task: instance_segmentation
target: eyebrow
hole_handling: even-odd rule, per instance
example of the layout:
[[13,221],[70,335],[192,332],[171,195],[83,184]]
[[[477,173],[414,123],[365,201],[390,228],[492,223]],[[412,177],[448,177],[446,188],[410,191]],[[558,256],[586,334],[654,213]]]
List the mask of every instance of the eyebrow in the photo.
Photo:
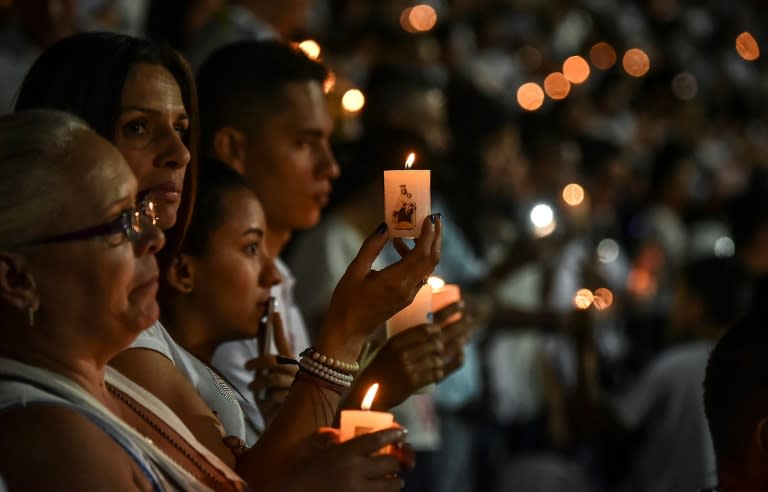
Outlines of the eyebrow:
[[[138,111],[157,115],[161,115],[162,111],[157,109],[145,107],[137,105],[130,105],[121,107],[121,113],[129,111]],[[177,116],[180,119],[190,119],[190,116],[185,111]]]
[[299,134],[303,136],[309,136],[319,138],[323,138],[326,134],[323,130],[311,128],[304,128],[306,129],[301,129],[299,130]]
[[259,228],[249,228],[241,235],[245,236],[250,234],[254,234],[260,237],[261,238],[263,238],[264,234],[263,230]]

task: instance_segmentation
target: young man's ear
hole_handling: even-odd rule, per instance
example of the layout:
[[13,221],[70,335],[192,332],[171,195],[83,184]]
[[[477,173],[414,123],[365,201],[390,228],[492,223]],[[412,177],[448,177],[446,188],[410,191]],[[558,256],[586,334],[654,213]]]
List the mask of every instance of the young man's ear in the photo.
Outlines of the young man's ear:
[[40,301],[35,280],[28,268],[24,257],[20,255],[3,251],[0,251],[0,298],[12,306],[22,311],[32,310],[37,311],[40,306]]
[[224,163],[227,164],[240,173],[243,174],[245,170],[246,144],[246,136],[242,131],[233,127],[222,127],[217,130],[213,136],[212,147],[213,156]]
[[188,294],[192,292],[194,288],[195,276],[195,263],[192,257],[184,254],[179,254],[172,262],[166,274],[166,278],[169,284],[175,289],[181,293]]

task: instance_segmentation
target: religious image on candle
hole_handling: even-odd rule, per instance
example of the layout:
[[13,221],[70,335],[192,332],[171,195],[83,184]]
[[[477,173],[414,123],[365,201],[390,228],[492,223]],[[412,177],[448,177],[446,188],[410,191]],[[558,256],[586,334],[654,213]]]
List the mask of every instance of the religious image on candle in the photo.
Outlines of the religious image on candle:
[[340,441],[343,442],[359,435],[366,434],[390,427],[394,421],[393,414],[388,412],[371,411],[370,409],[379,387],[379,383],[374,383],[368,390],[361,404],[361,410],[342,410],[340,420]]
[[430,170],[415,170],[411,169],[415,161],[415,153],[410,153],[407,158],[404,170],[390,170],[384,171],[385,213],[385,221],[389,227],[391,237],[407,237],[414,238],[420,235],[422,222],[431,212],[430,181]]

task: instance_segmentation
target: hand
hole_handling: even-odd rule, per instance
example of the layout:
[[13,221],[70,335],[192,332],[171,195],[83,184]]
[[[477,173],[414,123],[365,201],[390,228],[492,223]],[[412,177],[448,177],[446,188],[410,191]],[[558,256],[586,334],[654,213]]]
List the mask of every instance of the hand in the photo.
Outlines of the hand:
[[433,324],[423,324],[403,331],[387,340],[371,361],[356,378],[353,389],[346,402],[350,408],[357,408],[369,386],[375,382],[381,383],[378,394],[372,406],[377,409],[387,409],[398,405],[421,388],[444,378],[444,350],[440,326]]
[[424,218],[420,237],[416,239],[414,248],[401,251],[401,260],[380,271],[371,270],[372,264],[386,243],[389,236],[384,224],[366,239],[357,255],[338,284],[332,296],[318,347],[319,352],[346,360],[355,360],[366,337],[379,325],[412,302],[416,294],[439,261],[440,255],[442,225],[439,214]]
[[448,305],[434,313],[434,321],[442,328],[441,332],[442,338],[443,350],[442,357],[444,365],[443,369],[446,376],[454,372],[463,364],[464,358],[463,348],[469,340],[472,330],[476,327],[473,318],[466,310],[463,300]]
[[248,449],[245,442],[237,436],[233,435],[228,435],[221,440],[227,448],[229,448],[233,455],[238,458],[244,454]]
[[[284,402],[298,370],[298,366],[289,364],[278,364],[276,354],[266,354],[250,360],[246,363],[245,368],[254,371],[254,377],[249,386],[256,396],[255,400],[268,426],[272,421]],[[273,317],[274,335],[275,344],[279,355],[290,358],[293,356],[279,313],[274,313]]]
[[396,456],[389,454],[379,454],[380,450],[388,446],[395,449],[403,449],[404,430],[399,428],[391,428],[359,436],[343,443],[338,443],[338,429],[322,428],[303,445],[298,460],[288,476],[271,486],[269,490],[292,491],[312,490],[314,492],[397,492],[403,487],[403,482],[397,475],[401,469],[401,464]]

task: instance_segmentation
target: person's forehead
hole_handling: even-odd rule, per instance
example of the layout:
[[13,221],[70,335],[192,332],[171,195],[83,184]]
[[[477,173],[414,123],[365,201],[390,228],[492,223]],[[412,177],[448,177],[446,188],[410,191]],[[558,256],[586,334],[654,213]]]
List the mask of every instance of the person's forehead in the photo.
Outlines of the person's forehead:
[[275,117],[280,116],[298,118],[316,123],[330,124],[331,120],[322,86],[316,81],[306,81],[304,82],[291,82],[284,84],[281,88],[281,96],[282,100],[280,106],[281,109],[276,112]]

